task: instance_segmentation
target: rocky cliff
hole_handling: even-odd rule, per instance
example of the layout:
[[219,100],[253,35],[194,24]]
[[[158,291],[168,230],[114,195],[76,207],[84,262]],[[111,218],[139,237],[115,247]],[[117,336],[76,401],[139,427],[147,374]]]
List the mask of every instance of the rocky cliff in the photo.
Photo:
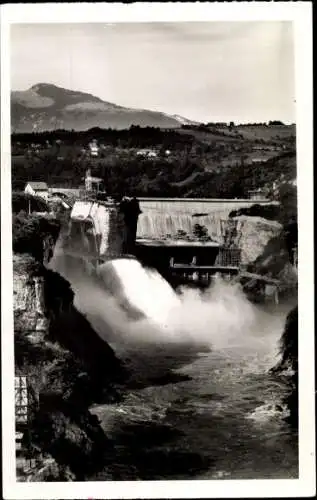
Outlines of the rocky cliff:
[[[231,244],[241,249],[241,263],[248,271],[278,280],[279,285],[280,296],[292,294],[296,293],[298,280],[297,269],[293,258],[287,233],[283,224],[278,221],[259,216],[241,215],[236,215],[230,220],[235,221],[235,229]],[[260,283],[254,283],[255,289]]]
[[296,429],[298,426],[298,306],[297,306],[291,310],[287,317],[284,330],[280,340],[280,361],[271,370],[271,372],[281,377],[288,377],[291,388],[289,393],[286,397],[284,402],[287,406],[289,410],[289,414],[288,419],[291,425],[293,425]]
[[103,467],[109,456],[110,443],[101,428],[97,419],[90,414],[89,407],[94,402],[104,403],[118,400],[121,396],[120,386],[125,376],[124,370],[111,348],[96,334],[86,319],[76,309],[73,304],[74,295],[68,282],[56,273],[45,268],[43,264],[28,254],[15,254],[13,260],[14,282],[14,305],[15,357],[16,375],[22,375],[27,377],[29,391],[29,418],[28,433],[24,433],[24,445],[30,455],[41,453],[44,457],[52,459],[50,467],[43,467],[35,473],[33,480],[44,477],[58,480],[65,479],[85,479],[85,474],[93,474]]

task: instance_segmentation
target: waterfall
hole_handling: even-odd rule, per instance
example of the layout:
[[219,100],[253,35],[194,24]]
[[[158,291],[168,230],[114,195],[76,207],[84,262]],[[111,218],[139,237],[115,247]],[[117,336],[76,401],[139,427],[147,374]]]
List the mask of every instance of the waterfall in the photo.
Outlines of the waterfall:
[[100,266],[97,271],[102,280],[106,290],[112,294],[127,311],[131,306],[134,310],[138,310],[142,315],[162,326],[167,323],[167,319],[173,309],[179,306],[180,302],[178,297],[170,285],[154,270],[145,269],[137,260],[120,258],[112,260]]
[[[70,223],[70,229],[67,233],[66,242],[62,233],[59,241],[55,248],[54,257],[51,262],[51,266],[69,280],[76,294],[75,301],[80,311],[95,318],[99,318],[99,327],[95,329],[103,336],[105,331],[114,330],[119,337],[144,338],[152,337],[161,338],[152,332],[157,329],[170,341],[176,339],[181,342],[185,339],[211,341],[210,330],[223,331],[229,334],[231,329],[246,328],[245,318],[252,320],[252,311],[243,295],[229,284],[212,285],[218,291],[203,297],[197,292],[194,296],[185,291],[179,297],[157,271],[146,269],[135,259],[123,258],[120,247],[121,237],[121,225],[113,209],[90,203],[77,206]],[[196,216],[180,212],[164,213],[149,210],[140,214],[137,236],[147,238],[176,237],[179,231],[185,231],[188,235],[192,234],[196,223],[206,227],[211,238],[222,243],[228,236],[226,232],[232,225],[232,219],[225,219],[222,206],[222,211]],[[82,266],[82,262],[92,262],[94,255],[89,254],[89,237],[91,247],[97,248],[106,262],[98,267],[96,272],[89,274],[86,266]],[[101,324],[108,324],[107,328],[103,328]],[[246,312],[241,316],[242,308]]]
[[144,239],[163,239],[167,237],[175,238],[179,235],[179,231],[185,232],[189,236],[193,235],[194,228],[197,223],[206,228],[211,239],[221,244],[224,244],[225,232],[226,228],[230,225],[232,219],[225,219],[213,214],[198,216],[194,217],[190,214],[175,213],[171,214],[165,213],[148,212],[142,213],[139,217],[137,233],[137,238]]
[[[253,200],[219,200],[169,199],[144,199],[140,198],[140,207],[142,211],[139,217],[137,232],[137,238],[144,239],[157,239],[178,236],[178,231],[183,231],[190,235],[192,235],[195,224],[199,224],[207,228],[209,236],[215,241],[221,244],[226,243],[226,234],[228,229],[232,229],[232,221],[229,217],[230,212],[243,208],[248,208],[255,204]],[[271,204],[267,202],[264,204]]]

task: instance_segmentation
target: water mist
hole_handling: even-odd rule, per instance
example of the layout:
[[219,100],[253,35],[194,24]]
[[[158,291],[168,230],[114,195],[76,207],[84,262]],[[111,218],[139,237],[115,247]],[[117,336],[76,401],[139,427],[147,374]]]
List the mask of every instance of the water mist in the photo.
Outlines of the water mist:
[[256,326],[259,316],[257,309],[247,300],[238,284],[231,284],[217,278],[207,291],[201,292],[197,290],[182,288],[178,294],[170,286],[155,270],[145,269],[136,259],[113,259],[100,266],[96,272],[90,270],[85,261],[66,252],[60,243],[56,248],[50,267],[60,273],[70,282],[75,294],[75,304],[82,313],[86,315],[100,336],[108,341],[129,344],[145,343],[150,344],[179,344],[208,345],[218,349],[250,342],[250,337]]

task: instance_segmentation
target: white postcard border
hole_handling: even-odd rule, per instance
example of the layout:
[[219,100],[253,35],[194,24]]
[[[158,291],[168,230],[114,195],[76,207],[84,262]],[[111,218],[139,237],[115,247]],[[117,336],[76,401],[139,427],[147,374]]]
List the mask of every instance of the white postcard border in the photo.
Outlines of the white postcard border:
[[[232,2],[227,3],[185,3],[89,4],[85,3],[69,4],[22,4],[1,6],[1,201],[2,215],[1,220],[2,322],[2,410],[3,476],[3,496],[8,500],[33,499],[151,498],[176,498],[299,497],[315,495],[315,419],[314,396],[314,273],[313,205],[312,52],[312,11],[310,2]],[[298,190],[299,250],[299,366],[300,419],[299,424],[299,479],[283,480],[217,480],[102,482],[65,483],[17,483],[15,477],[14,394],[12,247],[11,220],[10,133],[10,53],[9,30],[11,23],[26,23],[133,22],[230,21],[251,21],[278,20],[293,21],[295,30],[296,94],[296,103]]]

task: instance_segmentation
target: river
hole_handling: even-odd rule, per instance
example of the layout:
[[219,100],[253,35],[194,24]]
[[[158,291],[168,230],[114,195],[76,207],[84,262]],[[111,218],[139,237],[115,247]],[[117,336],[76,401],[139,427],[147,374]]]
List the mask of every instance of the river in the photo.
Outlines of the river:
[[[160,307],[165,319],[160,324],[142,320],[132,320],[123,315],[117,303],[88,277],[64,267],[55,260],[55,266],[71,283],[76,295],[76,305],[86,315],[100,335],[113,347],[118,357],[123,360],[130,373],[123,402],[91,407],[91,412],[97,415],[105,431],[114,443],[115,459],[97,479],[127,480],[132,479],[150,480],[159,479],[209,479],[298,478],[297,432],[285,421],[287,410],[281,401],[290,389],[287,381],[269,373],[269,369],[278,361],[278,341],[283,330],[287,314],[294,303],[260,306],[249,303],[240,289],[219,281],[204,297],[197,291],[183,290],[180,306],[174,304],[167,315],[166,308],[171,298],[169,286],[158,277],[147,284],[137,264],[117,268],[122,288],[130,272],[129,298],[136,306],[143,309],[153,304],[159,305],[155,311],[157,321]],[[110,276],[108,269],[103,274]]]

